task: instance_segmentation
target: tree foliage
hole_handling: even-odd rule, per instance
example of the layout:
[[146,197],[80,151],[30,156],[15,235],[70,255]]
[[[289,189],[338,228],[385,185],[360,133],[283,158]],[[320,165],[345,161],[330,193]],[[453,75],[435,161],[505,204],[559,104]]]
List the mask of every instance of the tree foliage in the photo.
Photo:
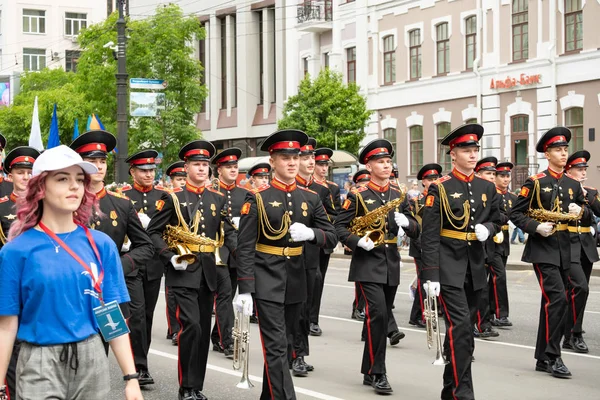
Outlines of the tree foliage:
[[284,107],[283,116],[278,123],[279,129],[288,128],[300,129],[316,139],[319,147],[326,147],[335,148],[337,135],[337,148],[356,155],[360,143],[365,135],[365,128],[371,112],[366,107],[366,98],[359,93],[359,88],[353,83],[345,86],[341,74],[324,68],[313,81],[308,74],[300,83],[298,94],[290,97]]

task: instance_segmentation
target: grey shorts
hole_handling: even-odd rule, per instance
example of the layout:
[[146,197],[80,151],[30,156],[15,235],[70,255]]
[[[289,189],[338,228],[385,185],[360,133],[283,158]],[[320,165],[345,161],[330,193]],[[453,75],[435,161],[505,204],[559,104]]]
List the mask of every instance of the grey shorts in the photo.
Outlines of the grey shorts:
[[26,342],[22,342],[16,370],[17,382],[17,400],[106,400],[110,389],[110,382],[108,361],[100,335],[94,335],[82,341],[74,344],[47,346],[37,346]]

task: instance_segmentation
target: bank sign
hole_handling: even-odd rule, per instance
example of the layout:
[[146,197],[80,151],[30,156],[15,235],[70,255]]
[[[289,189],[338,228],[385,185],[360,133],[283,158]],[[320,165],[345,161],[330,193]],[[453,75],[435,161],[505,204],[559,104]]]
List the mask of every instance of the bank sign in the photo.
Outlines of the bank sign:
[[490,89],[508,89],[512,88],[517,87],[529,86],[541,83],[541,74],[529,75],[523,73],[518,77],[514,77],[508,76],[504,79],[496,79],[492,78],[490,82]]

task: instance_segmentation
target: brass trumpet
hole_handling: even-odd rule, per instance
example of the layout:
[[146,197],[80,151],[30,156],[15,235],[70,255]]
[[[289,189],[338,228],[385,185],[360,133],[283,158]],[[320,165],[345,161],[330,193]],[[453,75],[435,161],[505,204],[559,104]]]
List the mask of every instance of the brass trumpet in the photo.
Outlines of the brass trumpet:
[[[232,335],[234,340],[233,367],[234,370],[238,370],[242,367],[242,376],[240,381],[236,386],[237,388],[244,389],[249,389],[255,387],[249,379],[249,345],[250,315],[244,315],[242,311],[236,311],[234,325],[232,332]],[[242,302],[242,310],[245,303],[246,302]]]
[[435,365],[445,365],[449,363],[444,357],[442,351],[442,345],[437,304],[436,295],[432,293],[431,286],[431,281],[426,281],[427,289],[427,296],[424,302],[424,310],[423,312],[426,323],[427,343],[428,348],[431,349],[434,341],[434,334],[436,337],[436,357],[432,364]]

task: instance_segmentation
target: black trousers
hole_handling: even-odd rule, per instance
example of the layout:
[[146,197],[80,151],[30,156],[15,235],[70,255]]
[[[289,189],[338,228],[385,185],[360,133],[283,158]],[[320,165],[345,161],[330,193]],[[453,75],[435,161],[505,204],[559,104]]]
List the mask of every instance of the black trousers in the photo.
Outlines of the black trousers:
[[409,319],[414,322],[419,321],[423,321],[424,300],[425,292],[423,288],[423,283],[421,279],[421,263],[422,261],[418,258],[414,258],[415,265],[416,269],[417,278],[416,283],[416,289],[414,298],[413,303],[410,314]]
[[314,294],[311,306],[310,313],[310,322],[314,324],[319,324],[319,316],[322,297],[324,289],[324,284],[327,270],[330,259],[331,254],[327,254],[320,248],[319,269],[316,275],[315,281]]
[[237,273],[237,268],[235,268],[229,267],[229,274],[231,285],[232,292],[232,296],[234,296],[236,292],[238,284],[237,281],[238,276]]
[[232,290],[230,276],[230,269],[226,266],[217,266],[217,289],[214,300],[215,306],[215,323],[211,335],[211,340],[213,344],[218,345],[224,348],[233,344],[232,333],[234,318],[234,314],[232,300]]
[[177,303],[176,305],[175,297],[169,287],[165,287],[165,296],[167,308],[166,312],[167,320],[168,330],[167,334],[170,336],[178,333],[180,329],[180,326],[177,320],[176,313]]
[[15,339],[15,341],[6,374],[5,384],[7,388],[8,399],[16,399],[18,398],[16,390],[16,373],[17,363],[19,355],[21,342]]
[[365,304],[365,300],[360,289],[359,285],[355,281],[355,294],[354,299],[352,305],[352,311],[356,310],[356,309],[360,310],[364,310]]
[[497,318],[508,317],[509,315],[509,307],[506,269],[507,257],[494,252],[494,254],[488,265],[488,279],[489,301],[490,318],[494,316]]
[[468,271],[463,288],[458,288],[442,284],[440,300],[444,313],[446,325],[446,332],[444,344],[444,353],[446,360],[450,362],[445,366],[443,377],[443,388],[441,394],[441,399],[464,400],[474,400],[474,394],[471,370],[471,361],[474,349],[473,323],[481,295],[481,290],[474,290],[470,273]]
[[178,359],[179,383],[180,387],[199,390],[203,389],[210,342],[210,333],[213,299],[214,294],[203,281],[198,289],[179,287],[172,287],[170,291],[174,294],[177,305],[177,318],[181,327],[178,338],[179,344],[179,355]]
[[146,310],[143,272],[139,270],[137,275],[132,277],[126,277],[126,283],[130,297],[128,326],[130,330],[130,338],[136,371],[148,370],[148,363],[147,358],[150,340],[148,338]]
[[310,352],[309,345],[310,321],[310,310],[314,293],[317,271],[316,267],[311,269],[305,269],[307,285],[307,298],[306,302],[302,303],[300,314],[297,322],[293,327],[294,336],[293,351],[289,356],[291,361],[292,360],[300,356],[308,356]]
[[260,334],[264,357],[263,384],[260,400],[295,400],[296,396],[293,383],[288,364],[288,355],[291,351],[291,343],[293,343],[293,333],[292,326],[297,322],[303,305],[299,303],[295,304],[287,304],[277,303],[265,300],[257,299],[255,304],[259,323]]
[[143,274],[143,285],[145,304],[145,309],[147,340],[147,349],[149,349],[151,344],[152,334],[153,317],[160,292],[161,279],[149,280],[147,278],[147,274]]
[[534,264],[534,268],[542,293],[535,357],[538,360],[543,360],[554,359],[561,356],[561,352],[560,341],[563,335],[565,320],[567,316],[567,300],[565,294],[568,272],[561,267],[550,264]]
[[[593,262],[590,261],[582,250],[581,261],[581,266],[587,283],[589,288],[589,283],[593,266]],[[580,313],[574,326],[573,331],[581,333],[583,330],[582,326],[588,295],[589,297],[589,289],[587,296],[586,294],[586,299],[583,310],[582,309]]]
[[[567,285],[567,293],[568,307],[567,316],[565,322],[564,336],[568,339],[572,336],[582,336],[582,321],[589,293],[588,281],[581,263],[572,263],[568,272]],[[581,249],[581,259],[587,258],[583,249]]]

